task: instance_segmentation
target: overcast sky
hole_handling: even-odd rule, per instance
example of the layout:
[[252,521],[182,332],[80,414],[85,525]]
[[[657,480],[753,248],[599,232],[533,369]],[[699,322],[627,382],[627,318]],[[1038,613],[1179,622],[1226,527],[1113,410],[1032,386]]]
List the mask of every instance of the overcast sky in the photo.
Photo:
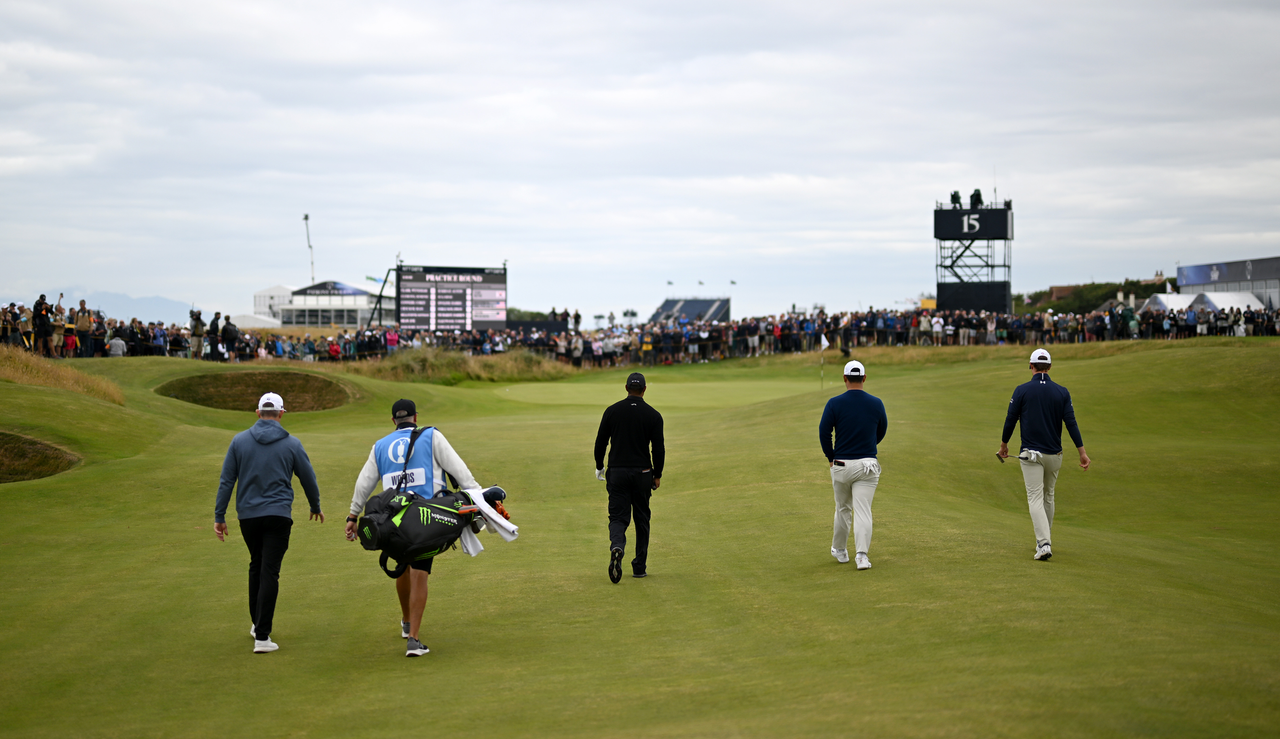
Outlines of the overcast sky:
[[954,189],[1014,200],[1014,292],[1060,284],[1148,277],[1186,263],[1280,256],[1280,3],[1201,2],[676,2],[216,2],[4,0],[0,19],[0,298],[33,300],[39,292],[103,290],[187,301],[211,310],[250,312],[256,289],[311,282],[302,213],[310,213],[317,278],[359,282],[392,266],[397,253],[410,265],[509,266],[511,304],[525,309],[580,308],[585,315],[633,308],[647,316],[666,295],[733,295],[735,317],[821,303],[833,309],[892,304],[935,288],[931,209]]

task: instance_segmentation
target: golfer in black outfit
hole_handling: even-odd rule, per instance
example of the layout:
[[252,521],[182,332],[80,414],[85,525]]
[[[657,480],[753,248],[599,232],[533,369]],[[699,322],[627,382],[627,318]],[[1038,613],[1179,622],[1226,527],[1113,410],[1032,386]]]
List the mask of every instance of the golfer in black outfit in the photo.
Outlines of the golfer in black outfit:
[[[606,482],[609,499],[609,526],[611,553],[609,575],[613,584],[621,580],[621,564],[626,542],[626,529],[634,515],[636,538],[635,556],[632,561],[633,577],[645,578],[650,530],[650,499],[652,491],[660,486],[665,456],[662,416],[642,399],[647,385],[642,373],[631,373],[626,382],[627,398],[607,408],[603,415],[595,444],[594,455],[597,479]],[[605,447],[609,447],[608,471],[604,470]]]

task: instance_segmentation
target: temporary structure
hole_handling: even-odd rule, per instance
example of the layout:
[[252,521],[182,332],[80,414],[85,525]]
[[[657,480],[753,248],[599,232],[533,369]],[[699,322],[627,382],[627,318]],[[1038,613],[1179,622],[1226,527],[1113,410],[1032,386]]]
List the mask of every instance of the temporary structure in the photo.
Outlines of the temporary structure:
[[1206,308],[1212,311],[1239,309],[1243,311],[1247,308],[1260,309],[1265,308],[1265,302],[1252,292],[1206,292],[1197,294],[1191,304],[1195,309]]
[[1159,311],[1168,312],[1186,309],[1193,303],[1195,295],[1188,295],[1164,293],[1156,293],[1149,297],[1138,310],[1139,313],[1146,311]]

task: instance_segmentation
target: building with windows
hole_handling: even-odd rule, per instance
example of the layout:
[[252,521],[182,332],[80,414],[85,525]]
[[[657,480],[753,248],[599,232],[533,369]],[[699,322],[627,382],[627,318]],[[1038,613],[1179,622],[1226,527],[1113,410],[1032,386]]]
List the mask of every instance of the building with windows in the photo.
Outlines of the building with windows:
[[1178,286],[1180,294],[1189,295],[1204,293],[1250,293],[1259,300],[1254,306],[1273,310],[1280,306],[1280,256],[1264,259],[1222,263],[1212,263],[1178,268]]
[[279,321],[281,317],[280,312],[281,307],[287,305],[291,302],[293,292],[298,288],[291,286],[277,285],[254,293],[254,315]]
[[279,320],[281,327],[314,327],[353,328],[362,327],[370,322],[374,325],[393,325],[396,320],[396,288],[392,281],[383,289],[380,309],[378,305],[378,291],[373,292],[338,281],[326,281],[298,289],[279,285],[255,293],[255,314]]

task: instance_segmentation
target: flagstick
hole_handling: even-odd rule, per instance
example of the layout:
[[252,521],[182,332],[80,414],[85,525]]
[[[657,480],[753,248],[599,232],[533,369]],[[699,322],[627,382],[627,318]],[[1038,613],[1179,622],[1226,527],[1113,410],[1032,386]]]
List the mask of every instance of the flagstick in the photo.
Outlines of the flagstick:
[[820,335],[820,387],[825,389],[825,349],[830,345],[827,341],[824,333]]

